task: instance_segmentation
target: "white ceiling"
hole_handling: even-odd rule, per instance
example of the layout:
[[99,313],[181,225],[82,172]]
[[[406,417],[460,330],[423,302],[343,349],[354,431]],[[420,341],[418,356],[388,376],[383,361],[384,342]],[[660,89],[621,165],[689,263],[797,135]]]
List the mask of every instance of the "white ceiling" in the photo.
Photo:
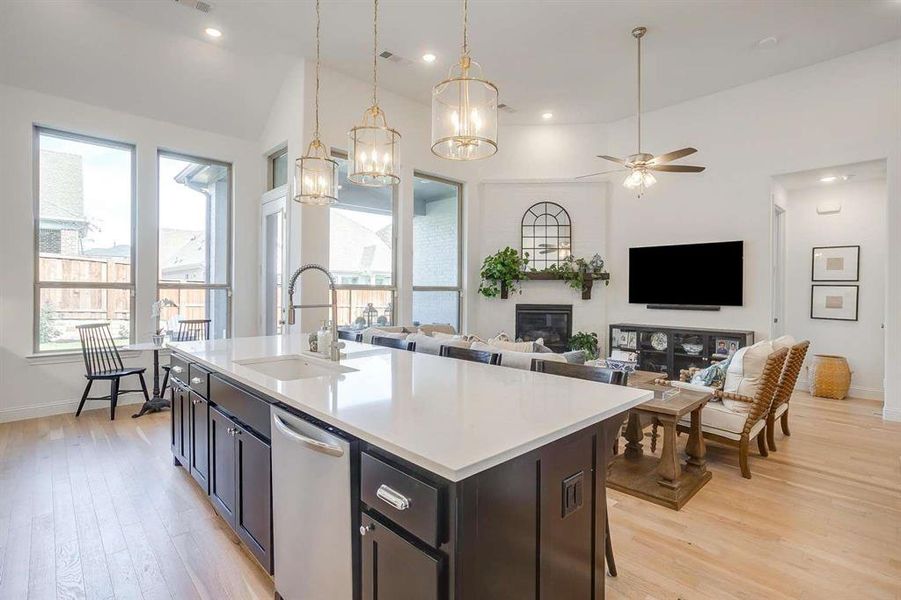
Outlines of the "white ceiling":
[[[781,175],[774,178],[786,191],[791,191],[816,187],[828,187],[848,183],[886,179],[886,163],[884,159],[864,162],[827,167]],[[837,177],[838,179],[825,182],[820,180],[827,177]]]
[[[551,110],[557,123],[607,122],[633,114],[635,99],[635,43],[629,32],[638,24],[649,28],[644,44],[645,108],[651,110],[798,68],[901,37],[901,3],[897,0],[714,0],[706,1],[470,0],[471,52],[500,89],[500,100],[518,111],[503,118],[506,123],[538,123],[542,112]],[[211,0],[214,9],[207,15],[170,0],[109,0],[57,2],[0,1],[0,80],[104,104],[182,123],[189,116],[195,126],[256,139],[289,63],[313,52],[313,1]],[[460,50],[460,3],[448,0],[381,0],[380,48],[413,60],[405,66],[380,61],[379,81],[387,89],[428,104],[431,86],[442,78]],[[326,65],[363,79],[370,77],[371,3],[367,0],[323,0],[323,55]],[[210,24],[224,31],[221,39],[211,42],[202,32]],[[427,50],[439,56],[431,66],[418,59]],[[756,42],[772,35],[779,42],[763,50]]]

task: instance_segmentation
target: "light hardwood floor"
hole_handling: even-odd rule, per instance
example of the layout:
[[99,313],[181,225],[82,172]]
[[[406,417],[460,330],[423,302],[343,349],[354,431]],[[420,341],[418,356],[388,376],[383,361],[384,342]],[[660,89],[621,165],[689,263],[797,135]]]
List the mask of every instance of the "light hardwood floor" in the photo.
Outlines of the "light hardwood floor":
[[[877,402],[858,400],[835,402],[797,394],[792,403],[792,438],[776,437],[779,450],[768,458],[751,457],[752,481],[739,476],[736,451],[710,443],[708,457],[714,479],[681,511],[677,512],[608,490],[611,525],[619,578],[607,578],[608,599],[840,598],[901,598],[901,423],[882,423]],[[175,598],[247,599],[272,597],[272,582],[243,549],[185,472],[172,466],[168,443],[168,412],[130,420],[131,407],[121,407],[119,420],[110,423],[106,409],[86,412],[79,419],[66,415],[0,425],[0,599],[49,598]]]

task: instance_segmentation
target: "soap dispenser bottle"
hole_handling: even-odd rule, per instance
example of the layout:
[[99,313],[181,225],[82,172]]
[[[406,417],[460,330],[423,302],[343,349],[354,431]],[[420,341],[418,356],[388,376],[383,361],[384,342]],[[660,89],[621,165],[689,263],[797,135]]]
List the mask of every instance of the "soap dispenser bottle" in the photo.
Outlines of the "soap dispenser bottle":
[[331,351],[332,337],[330,327],[330,320],[323,320],[321,326],[321,327],[317,335],[319,352],[325,356],[330,358]]

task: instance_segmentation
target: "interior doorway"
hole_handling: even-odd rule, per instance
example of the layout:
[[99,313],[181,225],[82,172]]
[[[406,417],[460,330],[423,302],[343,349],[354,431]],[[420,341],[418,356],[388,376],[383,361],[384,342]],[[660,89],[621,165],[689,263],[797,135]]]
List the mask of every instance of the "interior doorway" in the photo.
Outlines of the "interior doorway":
[[261,320],[260,329],[264,335],[276,335],[284,333],[285,319],[285,291],[284,280],[287,264],[286,246],[287,220],[286,186],[266,194],[262,206],[260,228],[261,254],[260,277],[261,303]]
[[884,326],[886,314],[886,281],[888,230],[886,161],[879,160],[816,169],[774,177],[772,219],[772,335],[790,334],[798,340],[807,339],[811,342],[807,363],[799,378],[799,388],[807,388],[808,364],[815,354],[841,355],[848,360],[852,373],[850,396],[883,400],[887,360],[884,349]]

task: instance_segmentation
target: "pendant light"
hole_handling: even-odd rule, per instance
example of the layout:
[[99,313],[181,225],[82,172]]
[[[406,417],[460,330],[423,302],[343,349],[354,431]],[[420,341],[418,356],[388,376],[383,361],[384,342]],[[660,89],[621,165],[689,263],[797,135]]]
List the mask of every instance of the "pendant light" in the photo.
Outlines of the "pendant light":
[[432,101],[432,152],[439,157],[454,160],[475,160],[492,156],[497,152],[498,106],[498,90],[496,86],[483,78],[481,66],[470,58],[468,40],[468,0],[463,0],[463,45],[460,60],[451,68],[447,79],[439,83],[433,88]]
[[323,206],[327,206],[337,202],[337,180],[338,162],[330,158],[328,148],[320,141],[319,116],[320,63],[320,1],[316,0],[316,56],[315,79],[315,125],[313,139],[310,143],[304,156],[295,161],[295,179],[294,183],[295,193],[294,200],[304,204]]
[[378,0],[373,1],[373,45],[372,68],[372,105],[364,112],[361,124],[351,129],[348,134],[349,140],[350,172],[347,179],[356,184],[369,187],[380,187],[398,184],[400,179],[396,172],[399,167],[399,143],[402,135],[388,126],[385,112],[378,106],[377,93],[378,27]]

